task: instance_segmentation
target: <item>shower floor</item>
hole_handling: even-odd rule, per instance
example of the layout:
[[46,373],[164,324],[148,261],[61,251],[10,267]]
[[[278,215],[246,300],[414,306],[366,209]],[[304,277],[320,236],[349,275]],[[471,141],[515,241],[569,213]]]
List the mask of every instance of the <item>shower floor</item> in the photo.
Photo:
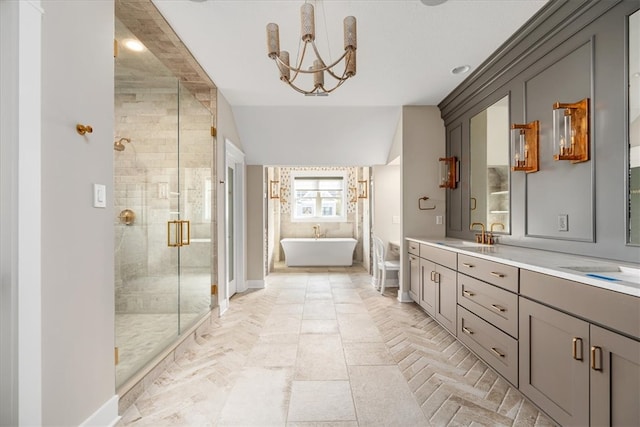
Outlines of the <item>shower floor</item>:
[[[116,386],[120,385],[146,364],[153,357],[174,341],[178,335],[178,314],[115,314],[116,343],[119,353],[119,362],[116,368]],[[205,313],[181,313],[180,320],[182,329],[187,328]]]
[[[178,302],[176,276],[152,276],[136,278],[116,287],[115,339],[119,354],[119,362],[116,368],[116,387],[120,386],[158,354],[177,339],[179,331],[185,331],[209,310],[211,273],[207,268],[184,268],[180,280],[180,298]],[[180,305],[180,315],[176,312]]]

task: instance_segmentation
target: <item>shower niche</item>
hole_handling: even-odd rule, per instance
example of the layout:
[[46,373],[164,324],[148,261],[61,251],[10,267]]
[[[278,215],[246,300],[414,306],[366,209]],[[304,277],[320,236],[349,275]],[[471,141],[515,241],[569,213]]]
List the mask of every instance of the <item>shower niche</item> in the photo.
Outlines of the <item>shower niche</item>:
[[120,387],[210,311],[212,274],[212,191],[213,139],[211,135],[212,117],[211,107],[144,46],[138,51],[128,49],[125,44],[137,37],[117,18],[115,32],[119,50],[115,62],[115,91],[114,180],[115,278],[116,345],[117,349],[116,386]]

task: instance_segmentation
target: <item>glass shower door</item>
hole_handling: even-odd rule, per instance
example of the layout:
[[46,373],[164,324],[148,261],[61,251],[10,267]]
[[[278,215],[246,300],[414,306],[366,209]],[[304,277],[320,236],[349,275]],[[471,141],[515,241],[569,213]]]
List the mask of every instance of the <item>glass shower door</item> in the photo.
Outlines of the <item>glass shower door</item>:
[[181,198],[180,219],[188,222],[190,233],[188,245],[182,245],[179,249],[179,329],[181,333],[186,330],[209,310],[211,302],[212,230],[212,189],[213,139],[211,135],[212,114],[209,109],[194,96],[185,86],[181,83],[179,101],[179,181]]

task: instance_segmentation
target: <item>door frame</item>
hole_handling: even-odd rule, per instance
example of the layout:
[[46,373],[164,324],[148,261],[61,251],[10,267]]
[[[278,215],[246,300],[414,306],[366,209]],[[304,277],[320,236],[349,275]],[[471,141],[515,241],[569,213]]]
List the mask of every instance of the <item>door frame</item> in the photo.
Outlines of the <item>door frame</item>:
[[220,295],[220,312],[223,313],[229,307],[229,289],[227,265],[228,253],[227,237],[229,226],[229,218],[227,218],[228,190],[227,173],[228,167],[233,166],[235,190],[234,195],[234,231],[235,237],[234,256],[236,263],[235,279],[237,292],[242,292],[247,289],[246,280],[246,227],[245,196],[246,192],[245,163],[245,154],[229,139],[225,137],[224,152],[224,176],[223,180],[224,186],[223,207],[224,217],[223,232],[219,241],[219,247],[223,249],[224,256],[219,257],[219,277],[224,281],[221,287],[224,295]]

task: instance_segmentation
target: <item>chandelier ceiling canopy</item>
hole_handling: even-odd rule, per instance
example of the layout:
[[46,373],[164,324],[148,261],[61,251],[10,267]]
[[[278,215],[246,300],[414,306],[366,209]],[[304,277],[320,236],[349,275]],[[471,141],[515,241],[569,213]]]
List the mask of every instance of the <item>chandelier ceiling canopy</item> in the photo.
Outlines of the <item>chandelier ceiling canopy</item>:
[[[356,74],[356,51],[357,47],[356,18],[352,16],[344,17],[344,53],[335,61],[327,63],[320,54],[315,42],[315,18],[313,5],[305,2],[301,7],[301,40],[303,44],[299,52],[295,64],[291,65],[289,51],[280,50],[279,35],[279,26],[274,23],[267,24],[267,42],[268,56],[276,62],[280,75],[280,79],[298,92],[310,96],[326,96],[340,86],[348,79]],[[313,87],[304,90],[296,81],[301,74],[313,74]],[[304,60],[308,49],[313,51],[315,58],[310,65],[305,65]],[[331,85],[325,86],[325,71],[330,78]],[[340,65],[344,59],[344,65]]]

